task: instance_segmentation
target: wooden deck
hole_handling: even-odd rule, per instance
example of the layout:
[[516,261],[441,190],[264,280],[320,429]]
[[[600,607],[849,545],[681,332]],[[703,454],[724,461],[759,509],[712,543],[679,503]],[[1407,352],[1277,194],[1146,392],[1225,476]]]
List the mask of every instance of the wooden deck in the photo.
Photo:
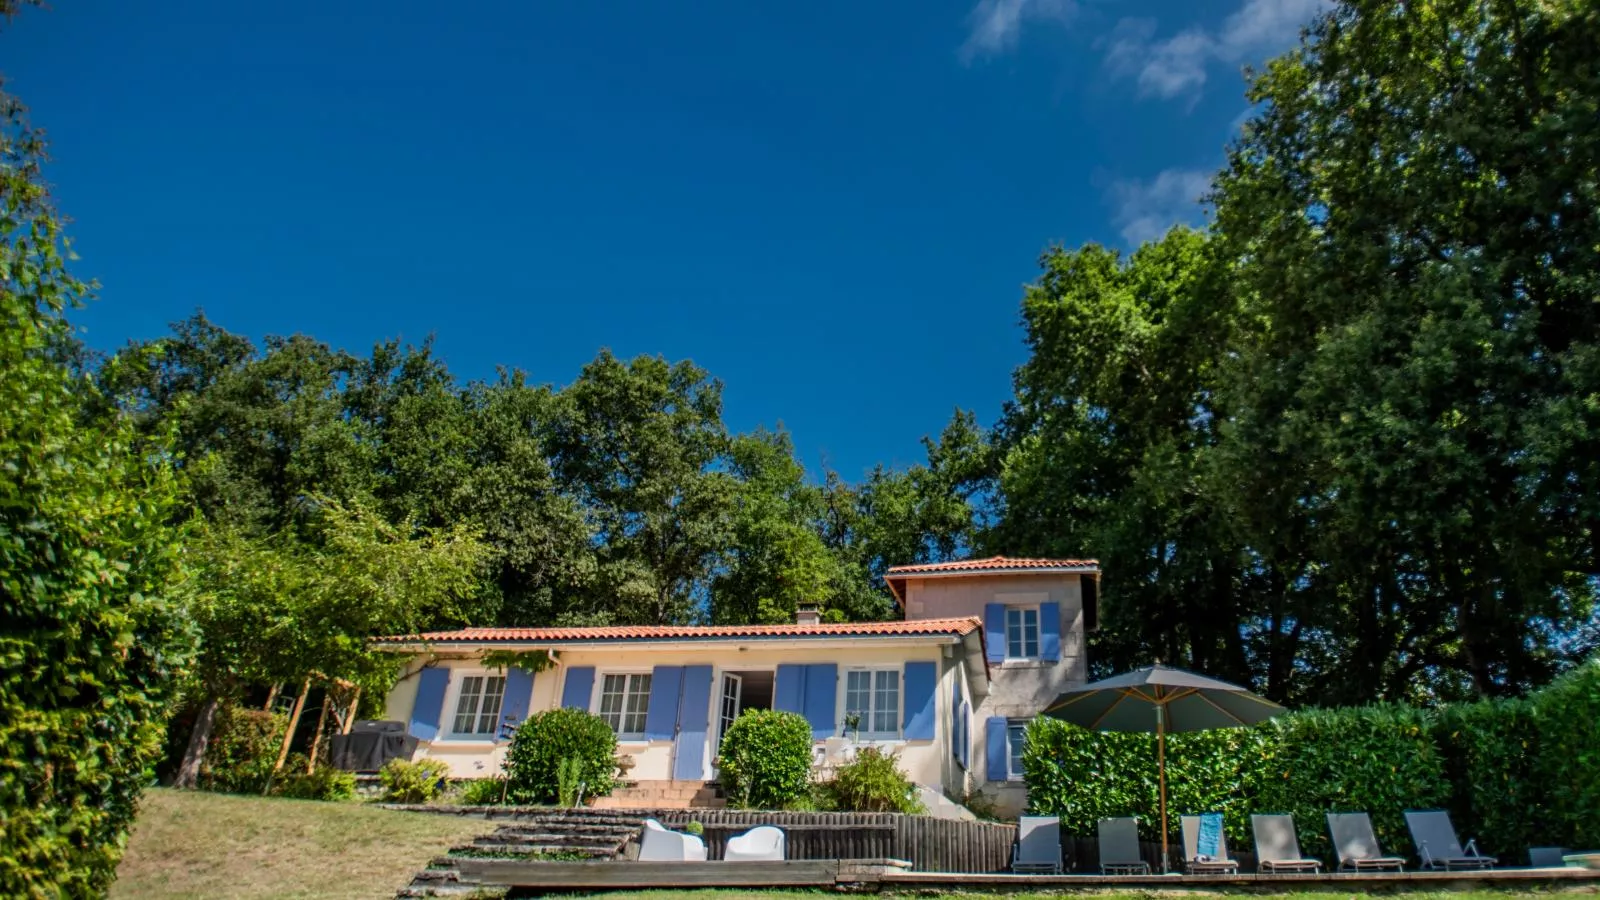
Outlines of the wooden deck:
[[893,860],[792,860],[780,862],[550,862],[464,858],[455,861],[458,884],[534,889],[539,892],[632,890],[665,886],[719,888],[801,888],[864,891],[966,890],[976,892],[1161,889],[1172,888],[1260,892],[1322,890],[1351,891],[1527,889],[1542,887],[1588,887],[1600,892],[1600,871],[1578,868],[1489,870],[1480,872],[1423,872],[1299,875],[1156,875],[1146,876],[970,874],[912,871],[909,863]]
[[930,873],[906,871],[886,875],[877,880],[882,889],[907,890],[934,888],[980,891],[1041,891],[1092,888],[1119,889],[1155,889],[1175,887],[1219,890],[1244,889],[1254,892],[1325,890],[1373,892],[1412,889],[1434,892],[1489,889],[1510,890],[1557,886],[1579,887],[1588,886],[1600,891],[1600,871],[1569,867],[1538,869],[1500,869],[1479,871],[1324,873],[1313,875],[1242,873],[1233,875],[1038,875]]

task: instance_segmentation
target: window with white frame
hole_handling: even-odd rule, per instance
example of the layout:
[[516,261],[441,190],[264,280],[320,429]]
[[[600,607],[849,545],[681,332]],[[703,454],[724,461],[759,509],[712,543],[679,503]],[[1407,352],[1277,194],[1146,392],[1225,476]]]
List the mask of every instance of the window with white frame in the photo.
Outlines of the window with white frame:
[[612,673],[603,676],[599,701],[599,716],[609,724],[620,738],[642,740],[644,736],[652,676],[648,673]]
[[1012,780],[1020,780],[1023,776],[1023,765],[1022,760],[1027,724],[1027,720],[1013,720],[1008,723],[1007,730],[1007,742],[1009,758],[1008,763],[1008,777]]
[[1037,659],[1039,655],[1039,607],[1008,607],[1005,612],[1006,653],[1007,659]]
[[863,737],[882,739],[896,739],[900,737],[900,672],[898,668],[855,669],[846,671],[845,694],[845,708],[846,722],[856,721],[858,730]]
[[505,686],[505,676],[480,674],[464,676],[461,680],[451,731],[454,735],[468,737],[497,737]]

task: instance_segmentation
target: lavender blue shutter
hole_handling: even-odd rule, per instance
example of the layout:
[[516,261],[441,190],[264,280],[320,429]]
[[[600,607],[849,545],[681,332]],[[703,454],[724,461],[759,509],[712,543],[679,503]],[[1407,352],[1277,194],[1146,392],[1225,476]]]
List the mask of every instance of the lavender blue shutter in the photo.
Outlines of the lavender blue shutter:
[[951,714],[950,745],[952,756],[959,764],[961,756],[959,747],[960,735],[960,711],[961,695],[959,678],[952,677],[952,696],[950,706]]
[[987,780],[993,782],[1007,781],[1009,775],[1009,747],[1007,737],[1008,720],[1003,717],[991,717],[986,720],[986,765]]
[[508,732],[527,718],[531,702],[531,695],[534,679],[534,673],[520,668],[512,667],[507,669],[502,708],[502,725]]
[[681,684],[681,702],[679,706],[679,725],[674,763],[674,778],[681,780],[698,780],[703,779],[709,727],[709,710],[711,699],[712,667],[708,665],[683,666]]
[[652,672],[651,687],[645,725],[645,738],[652,741],[673,739],[677,730],[680,693],[683,671],[682,666],[655,666]]
[[449,679],[449,670],[445,668],[430,667],[422,669],[418,676],[418,687],[409,724],[409,733],[422,741],[432,741],[439,735],[444,698]]
[[797,664],[780,664],[777,668],[775,679],[773,706],[777,710],[804,714],[805,666]]
[[964,699],[960,704],[958,717],[959,725],[959,763],[964,770],[970,770],[970,750],[971,746],[970,725],[970,707]]
[[907,740],[931,740],[935,737],[936,714],[936,697],[937,663],[926,661],[912,661],[904,664],[903,688],[905,720],[903,737]]
[[1061,658],[1061,636],[1060,632],[1061,620],[1060,604],[1056,603],[1042,603],[1039,610],[1040,657],[1043,661],[1058,662]]
[[589,710],[592,696],[596,670],[592,667],[569,667],[566,672],[561,705],[566,708]]
[[987,661],[992,664],[1002,663],[1006,657],[1005,606],[998,603],[985,604],[983,623],[985,634],[985,645]]
[[837,726],[836,720],[837,704],[837,665],[832,663],[805,665],[804,700],[804,713],[812,727],[814,741],[834,736]]

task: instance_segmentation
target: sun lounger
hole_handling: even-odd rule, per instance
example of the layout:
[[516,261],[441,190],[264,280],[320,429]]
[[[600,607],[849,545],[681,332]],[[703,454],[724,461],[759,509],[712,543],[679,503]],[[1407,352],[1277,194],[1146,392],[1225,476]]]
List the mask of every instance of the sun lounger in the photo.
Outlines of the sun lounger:
[[783,861],[786,857],[786,834],[780,829],[773,826],[759,826],[742,834],[729,838],[724,849],[723,857],[724,861]]
[[1017,873],[1061,874],[1063,856],[1061,847],[1059,818],[1052,816],[1024,816],[1019,819],[1018,834],[1013,853],[1012,870]]
[[1252,828],[1258,859],[1258,871],[1262,873],[1297,873],[1314,874],[1319,872],[1322,864],[1319,860],[1302,857],[1292,816],[1285,814],[1252,814]]
[[1150,874],[1150,866],[1140,855],[1136,819],[1131,817],[1103,819],[1098,822],[1098,841],[1101,871],[1106,874]]
[[1385,856],[1379,846],[1367,813],[1329,813],[1326,817],[1339,863],[1340,870],[1369,871],[1393,870],[1403,872],[1405,861],[1402,857]]
[[1529,867],[1538,868],[1560,868],[1566,865],[1563,857],[1572,851],[1563,847],[1533,847],[1529,849]]
[[700,837],[667,829],[654,819],[646,819],[640,838],[638,861],[705,861],[707,857],[705,845]]
[[1238,862],[1229,856],[1223,831],[1223,819],[1220,813],[1205,814],[1180,817],[1186,870],[1187,874],[1237,874],[1239,867]]
[[1405,817],[1423,869],[1472,870],[1493,868],[1499,862],[1496,858],[1479,853],[1474,840],[1469,840],[1464,849],[1460,843],[1448,813],[1443,810],[1405,811]]

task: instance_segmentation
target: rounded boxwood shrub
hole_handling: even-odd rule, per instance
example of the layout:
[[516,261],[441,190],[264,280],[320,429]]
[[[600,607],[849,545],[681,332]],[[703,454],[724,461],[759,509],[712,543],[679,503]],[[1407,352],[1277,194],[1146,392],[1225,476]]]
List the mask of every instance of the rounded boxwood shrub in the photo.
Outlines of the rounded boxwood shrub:
[[809,801],[813,740],[811,726],[803,716],[790,712],[770,710],[751,710],[739,716],[729,728],[721,744],[718,762],[719,777],[726,795],[734,805],[746,808],[774,810],[783,809]]
[[515,803],[553,804],[559,797],[559,769],[562,761],[570,758],[578,760],[580,781],[584,782],[583,797],[603,796],[611,793],[614,785],[616,738],[609,725],[601,718],[583,710],[560,708],[541,712],[525,720],[515,731],[506,759],[505,769],[509,782],[508,798]]

